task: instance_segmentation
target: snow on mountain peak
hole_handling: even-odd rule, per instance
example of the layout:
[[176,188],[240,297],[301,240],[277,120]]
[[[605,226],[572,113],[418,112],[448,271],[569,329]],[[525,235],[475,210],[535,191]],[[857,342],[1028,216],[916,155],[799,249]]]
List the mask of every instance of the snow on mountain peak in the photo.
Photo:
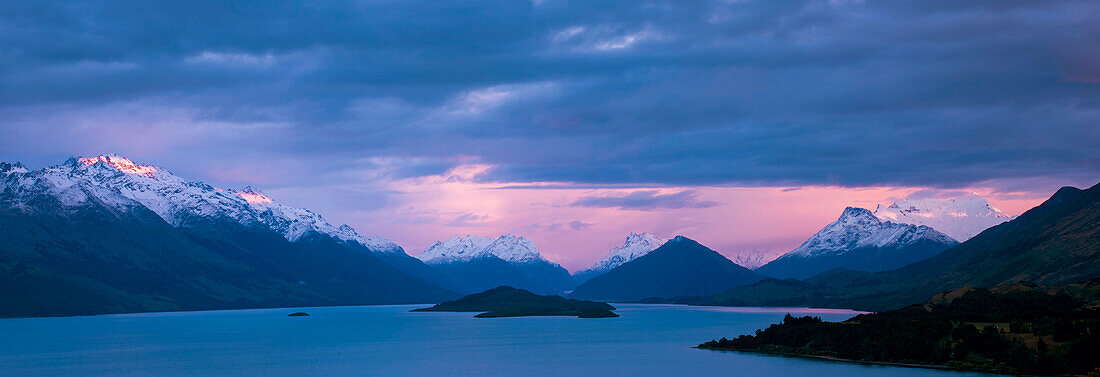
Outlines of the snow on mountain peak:
[[994,207],[984,199],[973,193],[960,198],[946,199],[927,198],[923,199],[909,199],[898,201],[888,206],[879,205],[874,212],[875,216],[885,220],[901,223],[919,225],[927,225],[960,241],[965,241],[988,228],[1015,218]]
[[929,239],[946,243],[956,242],[946,235],[926,226],[922,226],[884,221],[873,215],[871,211],[862,208],[848,207],[837,220],[829,224],[794,250],[785,254],[779,258],[804,257],[832,254],[842,254],[848,251],[864,247],[902,246],[914,243],[922,239]]
[[272,199],[263,194],[258,190],[251,186],[247,186],[235,193],[249,203],[254,204],[270,204],[275,202]]
[[140,165],[135,163],[128,158],[115,155],[101,155],[101,156],[78,158],[77,161],[82,164],[89,166],[99,163],[103,163],[108,165],[119,171],[131,174],[141,175],[151,178],[156,178],[157,168],[149,165]]
[[24,203],[41,194],[52,196],[65,206],[77,206],[94,201],[120,209],[128,209],[134,206],[143,206],[155,213],[169,224],[178,227],[188,226],[191,222],[214,218],[238,222],[246,226],[264,226],[282,235],[292,243],[311,230],[343,241],[356,242],[378,252],[404,252],[399,246],[387,239],[361,236],[349,227],[335,227],[313,212],[279,204],[250,186],[239,191],[219,189],[201,182],[185,180],[155,166],[137,164],[128,158],[115,155],[104,155],[94,157],[73,158],[65,163],[21,174],[18,179],[0,181],[16,194],[11,206],[29,208]]
[[275,202],[253,186],[247,186],[239,190],[232,190],[228,191],[244,200],[249,206],[259,213],[259,221],[279,233],[292,242],[296,241],[310,232],[314,232],[330,236],[342,241],[358,243],[376,252],[387,254],[405,253],[403,249],[391,240],[379,237],[365,237],[359,234],[351,227],[346,224],[337,227],[325,220],[322,216],[307,209],[291,207]]
[[506,261],[513,263],[522,263],[547,262],[541,255],[539,251],[533,242],[523,237],[519,237],[512,234],[507,234],[498,238],[486,248],[488,252]]
[[847,225],[856,225],[869,226],[876,225],[883,222],[878,218],[869,210],[863,208],[853,207],[846,207],[837,221]]
[[4,162],[0,162],[0,175],[13,174],[27,173],[28,169],[19,162],[11,163]]
[[636,233],[632,232],[627,237],[623,245],[611,249],[608,254],[590,266],[576,273],[581,274],[600,273],[608,271],[637,258],[645,255],[661,246],[665,241],[649,233]]
[[455,236],[443,241],[438,241],[417,256],[417,258],[427,263],[437,264],[438,263],[446,263],[458,261],[466,261],[490,255],[486,251],[486,247],[495,240],[491,238],[472,235]]
[[776,259],[779,255],[773,251],[765,250],[754,250],[750,251],[746,251],[736,254],[731,260],[740,266],[754,270]]
[[547,262],[541,255],[533,242],[523,237],[508,234],[495,238],[484,237],[471,235],[452,237],[444,241],[438,241],[416,257],[429,264],[464,262],[480,258],[493,256],[511,263],[522,264],[540,262]]

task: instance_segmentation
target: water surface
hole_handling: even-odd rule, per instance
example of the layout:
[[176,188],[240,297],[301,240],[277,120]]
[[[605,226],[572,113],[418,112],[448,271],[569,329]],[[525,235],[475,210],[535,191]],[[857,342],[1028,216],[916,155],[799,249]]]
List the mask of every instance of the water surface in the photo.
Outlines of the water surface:
[[[620,318],[592,319],[549,317],[474,319],[473,313],[407,312],[416,306],[371,306],[130,314],[81,317],[0,319],[0,375],[9,376],[515,376],[581,377],[718,375],[725,376],[974,376],[978,374],[894,367],[860,365],[731,352],[709,351],[690,348],[706,340],[750,332],[780,320],[785,313],[818,315],[827,320],[843,320],[854,313],[840,310],[754,308],[721,308],[618,304]],[[307,311],[311,317],[286,317],[294,311]]]

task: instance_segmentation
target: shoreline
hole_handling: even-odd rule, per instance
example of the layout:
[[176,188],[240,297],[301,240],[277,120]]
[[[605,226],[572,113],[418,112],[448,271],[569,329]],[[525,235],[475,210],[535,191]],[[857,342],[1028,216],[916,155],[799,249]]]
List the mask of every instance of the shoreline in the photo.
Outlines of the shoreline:
[[1003,374],[994,372],[975,369],[964,369],[951,367],[946,365],[918,364],[895,362],[871,361],[848,359],[827,356],[792,353],[743,349],[721,348],[708,348],[696,346],[690,348],[710,351],[729,352],[739,352],[786,357],[800,358],[821,361],[866,365],[892,366],[899,367],[927,369],[964,372],[972,372],[993,375],[1000,375],[1005,376],[1010,374]]

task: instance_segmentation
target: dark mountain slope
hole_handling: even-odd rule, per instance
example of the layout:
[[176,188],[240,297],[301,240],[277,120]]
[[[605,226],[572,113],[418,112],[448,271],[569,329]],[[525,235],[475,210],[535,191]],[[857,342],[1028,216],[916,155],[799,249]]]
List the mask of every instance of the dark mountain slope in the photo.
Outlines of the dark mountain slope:
[[555,293],[560,291],[533,278],[518,267],[499,258],[488,256],[467,261],[431,265],[453,283],[453,287],[460,292],[467,293],[478,292],[497,287],[502,284],[540,293]]
[[[413,277],[423,280],[440,287],[456,292],[461,292],[460,287],[453,281],[435,268],[414,257],[408,255],[404,253],[371,253],[371,255],[385,262],[391,266]],[[362,248],[358,245],[351,245],[356,248]],[[369,253],[368,249],[360,251]]]
[[570,297],[576,298],[595,299],[631,300],[653,297],[701,296],[714,294],[721,291],[760,280],[759,275],[734,263],[720,254],[688,238],[678,236],[646,255],[624,264],[577,287]]
[[74,315],[150,311],[216,309],[288,306],[435,302],[457,295],[398,271],[375,257],[348,249],[335,242],[319,239],[305,244],[293,244],[267,229],[249,229],[238,224],[213,222],[189,228],[174,228],[152,212],[140,206],[124,211],[94,203],[77,208],[63,208],[50,197],[41,197],[34,202],[35,208],[29,212],[7,209],[0,210],[0,316]]

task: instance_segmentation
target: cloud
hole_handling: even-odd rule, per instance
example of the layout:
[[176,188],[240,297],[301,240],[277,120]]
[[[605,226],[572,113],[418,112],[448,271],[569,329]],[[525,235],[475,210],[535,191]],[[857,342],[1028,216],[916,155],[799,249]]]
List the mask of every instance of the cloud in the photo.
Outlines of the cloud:
[[914,192],[908,195],[907,199],[917,200],[918,199],[950,199],[963,197],[973,193],[959,190],[935,190],[923,189]]
[[1093,20],[1100,7],[1096,1],[928,2],[796,0],[792,1],[710,1],[683,3],[560,1],[535,3],[489,0],[458,3],[337,1],[302,6],[293,0],[230,5],[215,1],[144,4],[121,0],[54,2],[11,0],[0,15],[0,135],[0,159],[47,163],[72,154],[104,150],[157,158],[159,164],[191,172],[232,159],[249,168],[266,167],[267,161],[290,161],[311,169],[267,169],[265,180],[282,186],[348,177],[364,168],[353,162],[386,159],[417,162],[391,172],[397,178],[439,175],[456,156],[470,156],[493,169],[473,178],[479,181],[649,187],[705,185],[779,186],[828,185],[852,187],[887,185],[959,188],[990,181],[1014,190],[1022,181],[1090,185],[1100,176],[1100,83],[1099,24]]
[[448,225],[453,226],[469,226],[482,225],[489,219],[489,215],[481,215],[468,212],[459,215],[449,222]]
[[576,231],[584,230],[589,228],[594,224],[578,220],[574,220],[567,222],[558,222],[547,225],[545,229],[552,232],[560,230],[567,228],[571,230]]
[[587,196],[579,198],[572,206],[589,207],[616,208],[628,210],[648,210],[694,208],[708,208],[718,206],[717,202],[698,199],[696,191],[692,190],[686,190],[670,194],[661,194],[659,190],[639,190],[624,195],[612,196]]

